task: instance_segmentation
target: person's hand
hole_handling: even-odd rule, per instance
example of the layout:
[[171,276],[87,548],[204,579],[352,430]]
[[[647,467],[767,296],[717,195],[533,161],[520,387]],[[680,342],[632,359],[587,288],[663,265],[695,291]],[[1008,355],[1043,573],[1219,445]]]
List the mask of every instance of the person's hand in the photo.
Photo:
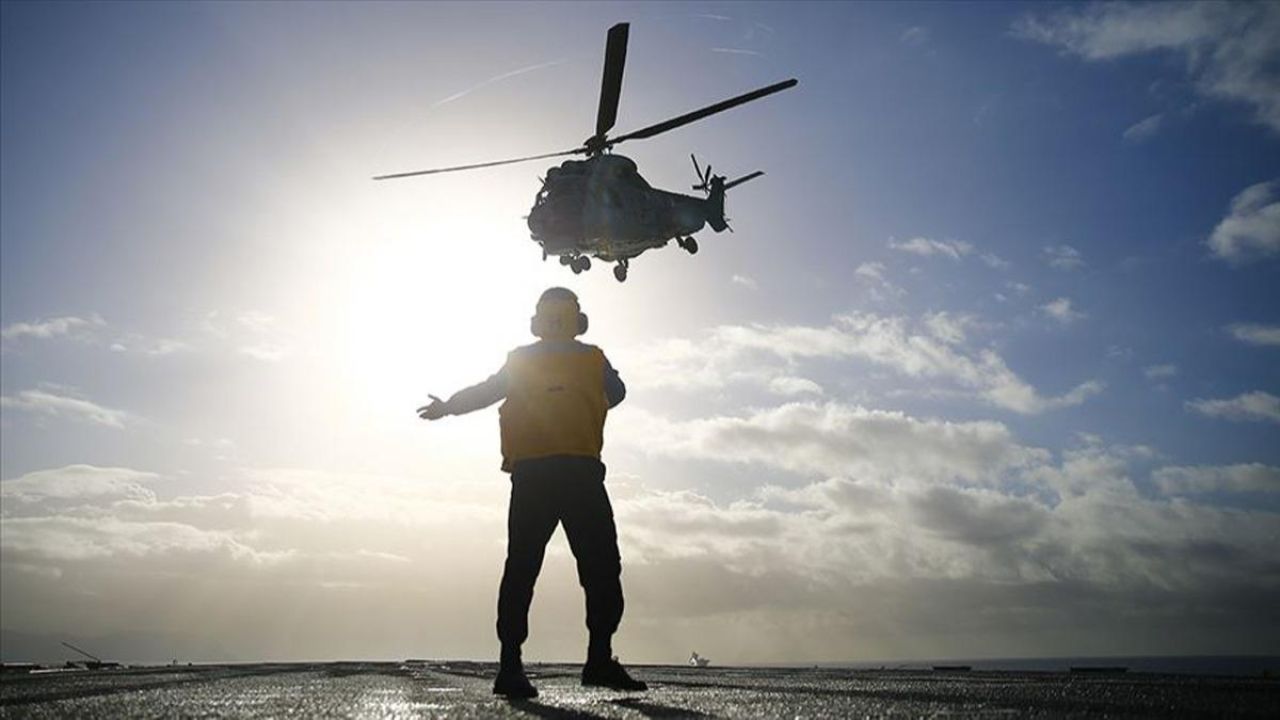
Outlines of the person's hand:
[[431,404],[418,408],[416,412],[421,419],[430,420],[436,420],[448,415],[447,403],[434,395],[427,396],[432,400]]

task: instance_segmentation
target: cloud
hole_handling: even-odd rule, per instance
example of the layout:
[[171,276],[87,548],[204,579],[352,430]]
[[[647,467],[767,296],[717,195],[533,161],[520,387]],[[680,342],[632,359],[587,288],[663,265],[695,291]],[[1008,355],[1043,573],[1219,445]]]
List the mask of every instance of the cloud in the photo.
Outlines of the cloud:
[[1263,346],[1280,346],[1280,326],[1251,323],[1237,323],[1226,327],[1235,339],[1249,344]]
[[83,318],[75,316],[63,316],[29,322],[20,322],[14,323],[0,330],[0,339],[7,340],[15,340],[19,338],[28,337],[40,339],[48,339],[61,336],[76,337],[88,329],[105,325],[105,321],[100,317],[95,315],[88,318]]
[[105,407],[88,400],[39,389],[20,391],[16,396],[0,396],[0,407],[10,408],[53,417],[65,417],[77,421],[117,428],[122,428],[133,418],[125,411]]
[[1144,119],[1126,129],[1123,134],[1123,139],[1130,142],[1139,143],[1151,138],[1159,131],[1164,117],[1163,114],[1155,114]]
[[1177,366],[1173,364],[1161,364],[1144,367],[1143,372],[1144,376],[1149,380],[1159,380],[1171,378],[1176,376],[1178,372]]
[[[764,486],[745,499],[720,506],[701,496],[653,492],[644,494],[646,527],[639,527],[627,513],[633,496],[617,503],[625,534],[643,544],[648,562],[675,555],[685,560],[705,556],[711,566],[732,568],[777,583],[784,572],[801,576],[787,583],[805,586],[809,596],[847,597],[849,587],[832,579],[889,587],[890,581],[944,579],[1001,583],[1008,593],[1035,583],[1049,583],[1045,593],[1057,597],[1078,584],[1125,594],[1154,592],[1184,597],[1224,584],[1280,588],[1280,568],[1271,557],[1276,513],[1216,509],[1184,499],[1146,498],[1136,489],[1131,465],[1157,455],[1150,448],[1106,446],[1098,439],[1055,459],[1045,451],[1023,446],[999,423],[949,423],[830,403],[823,405],[792,404],[771,410],[674,422],[648,417],[659,443],[646,444],[651,451],[732,464],[752,463],[816,478],[811,484]],[[1271,477],[1266,471],[1232,469],[1208,475]],[[1176,485],[1188,472],[1176,466],[1156,475]]]
[[880,283],[886,283],[888,282],[884,275],[885,267],[882,263],[876,262],[863,262],[856,268],[854,273],[856,277],[863,278]]
[[1222,491],[1229,492],[1280,492],[1280,467],[1265,465],[1257,463],[1221,466],[1170,466],[1157,469],[1152,475],[1154,481],[1161,491],[1167,494],[1199,494]]
[[1228,399],[1199,399],[1185,403],[1188,408],[1210,417],[1241,421],[1266,421],[1280,423],[1280,398],[1263,391],[1253,391]]
[[1109,358],[1122,361],[1128,361],[1132,359],[1134,355],[1134,351],[1132,347],[1121,345],[1109,345],[1106,351],[1106,356]]
[[239,348],[239,353],[257,360],[265,362],[278,362],[284,359],[288,354],[288,348],[282,346],[271,344],[263,344],[259,345],[250,345]]
[[1069,271],[1081,268],[1085,265],[1080,251],[1069,245],[1063,244],[1054,246],[1046,246],[1043,250],[1046,262],[1052,267],[1062,270]]
[[1078,405],[1103,390],[1103,384],[1090,379],[1062,395],[1047,398],[1012,371],[993,348],[969,348],[967,332],[978,324],[974,318],[943,313],[927,315],[918,328],[905,318],[866,312],[837,316],[829,326],[720,326],[699,342],[679,338],[645,347],[638,355],[631,371],[640,383],[655,387],[716,388],[737,382],[765,383],[779,374],[778,363],[786,366],[817,359],[856,359],[884,367],[909,378],[946,381],[973,390],[987,403],[1019,413],[1034,414],[1057,408]]
[[805,395],[803,394],[823,395],[823,388],[814,381],[805,378],[789,376],[775,377],[769,381],[768,388],[773,394],[788,396]]
[[1070,324],[1087,316],[1084,313],[1076,310],[1072,307],[1072,301],[1064,297],[1060,297],[1040,306],[1041,311],[1054,320],[1064,325]]
[[942,311],[935,313],[928,313],[923,318],[923,323],[931,335],[947,344],[958,345],[965,343],[967,339],[967,331],[977,325],[978,321],[971,315],[959,315]]
[[891,297],[900,298],[906,294],[905,290],[888,279],[885,273],[886,269],[883,263],[876,262],[862,262],[854,271],[855,279],[859,280],[868,286],[870,295],[874,300],[883,301]]
[[731,282],[749,289],[754,290],[758,289],[758,283],[754,278],[744,275],[734,274],[731,278]]
[[927,44],[930,40],[930,31],[926,28],[922,26],[912,26],[903,31],[899,37],[899,41],[906,45],[917,47]]
[[159,477],[153,473],[118,467],[97,467],[92,465],[78,464],[55,469],[37,471],[0,483],[0,498],[4,499],[3,513],[16,512],[17,507],[55,502],[63,504],[107,499],[118,500],[123,499],[144,501],[155,499],[155,494],[143,484]]
[[1011,265],[1010,262],[992,253],[983,253],[980,257],[982,262],[993,269],[1000,270],[1008,269]]
[[888,244],[888,248],[925,257],[940,255],[956,260],[972,253],[974,249],[972,244],[963,241],[951,240],[937,240],[921,237],[917,237],[901,242],[891,239]]
[[[464,487],[412,478],[338,474],[292,469],[240,469],[219,483],[232,482],[231,490],[211,495],[178,494],[169,489],[164,500],[152,487],[178,485],[153,473],[130,469],[73,465],[31,473],[0,483],[4,521],[0,533],[4,564],[57,570],[78,563],[93,562],[95,573],[124,575],[162,571],[178,578],[244,578],[270,566],[277,589],[293,584],[348,586],[378,577],[384,564],[401,565],[419,554],[421,533],[429,531],[445,536],[460,534],[467,525],[498,534],[504,513],[500,487]],[[440,566],[456,571],[454,559],[438,558]],[[394,583],[401,574],[415,571],[410,567],[383,578]],[[464,539],[468,552],[477,549]]]
[[165,356],[190,350],[192,345],[184,341],[171,338],[151,338],[136,334],[131,334],[113,341],[108,348],[114,352],[134,352],[153,357]]
[[1232,200],[1229,212],[1214,229],[1207,242],[1213,255],[1236,265],[1280,254],[1280,181],[1270,181],[1256,184],[1245,189]]
[[218,344],[234,348],[236,354],[264,362],[277,363],[294,354],[296,341],[275,316],[258,310],[247,310],[228,316],[218,311],[211,311],[203,317],[202,329],[205,336]]
[[982,484],[998,482],[1007,470],[1046,460],[1047,452],[1018,445],[1005,425],[989,421],[955,422],[917,419],[901,413],[831,402],[826,404],[792,403],[738,417],[725,415],[679,423],[648,415],[638,419],[645,447],[659,454],[736,463],[757,463],[775,468],[817,477],[834,476],[914,483],[960,480]]
[[1280,7],[1273,3],[1199,3],[1096,3],[1043,16],[1027,15],[1014,22],[1012,32],[1017,37],[1058,47],[1088,61],[1100,61],[1153,52],[1172,53],[1183,57],[1186,73],[1199,93],[1211,98],[1242,103],[1252,109],[1255,121],[1280,133],[1280,67],[1276,63],[1280,45]]
[[[646,449],[739,468],[747,463],[764,468],[725,497],[686,487],[655,487],[634,476],[612,473],[609,482],[626,567],[629,614],[620,640],[639,661],[659,663],[696,633],[700,649],[726,662],[824,658],[847,659],[855,638],[862,660],[903,655],[922,642],[940,655],[1080,652],[1091,647],[1122,653],[1135,631],[1190,642],[1178,629],[1200,617],[1235,618],[1262,646],[1274,640],[1267,601],[1280,586],[1280,568],[1274,560],[1275,513],[1261,509],[1225,510],[1203,505],[1201,497],[1151,497],[1137,492],[1129,465],[1151,455],[1094,441],[1059,457],[1019,441],[1005,424],[981,421],[950,422],[838,403],[789,403],[778,408],[680,421],[640,413],[655,433]],[[33,493],[34,503],[5,502],[0,541],[5,612],[38,632],[62,632],[68,617],[92,617],[92,628],[172,634],[202,628],[203,643],[183,656],[227,659],[208,648],[223,644],[234,658],[404,656],[425,643],[456,655],[481,654],[491,641],[493,587],[502,562],[506,481],[446,483],[426,477],[393,477],[300,468],[264,468],[239,472],[219,495],[184,494],[163,478],[136,470],[74,466],[23,476],[23,496],[52,476],[91,478],[68,492]],[[553,538],[539,590],[540,622],[551,628],[581,627],[581,595],[564,541]],[[574,633],[549,632],[531,637],[530,652],[553,657],[574,652]],[[158,661],[163,657],[112,652],[113,657]],[[1171,652],[1196,650],[1193,643],[1160,647]],[[1218,643],[1226,626],[1218,621],[1209,633]],[[420,623],[423,616],[452,618],[450,623]],[[799,473],[802,479],[767,474],[768,469]]]

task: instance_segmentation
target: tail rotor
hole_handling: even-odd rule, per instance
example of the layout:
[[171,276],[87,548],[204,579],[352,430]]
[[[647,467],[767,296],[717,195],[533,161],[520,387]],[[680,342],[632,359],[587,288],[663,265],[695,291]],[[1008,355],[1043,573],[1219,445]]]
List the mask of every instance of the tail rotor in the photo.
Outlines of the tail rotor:
[[709,195],[714,192],[725,191],[765,174],[764,171],[756,171],[727,182],[725,176],[717,176],[712,173],[712,166],[708,165],[704,168],[697,163],[696,156],[690,154],[699,182],[690,188],[694,190],[700,190]]

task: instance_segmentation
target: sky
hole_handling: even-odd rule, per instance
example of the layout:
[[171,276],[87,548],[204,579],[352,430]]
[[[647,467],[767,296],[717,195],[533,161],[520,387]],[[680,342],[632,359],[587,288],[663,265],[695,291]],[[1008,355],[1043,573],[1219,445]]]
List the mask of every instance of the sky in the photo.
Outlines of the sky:
[[[494,605],[504,552],[508,478],[500,472],[495,410],[425,424],[414,409],[494,373],[510,348],[529,342],[528,318],[542,289],[561,284],[579,293],[597,343],[630,387],[626,401],[608,415],[604,455],[620,536],[628,609],[614,647],[625,662],[684,662],[692,650],[723,664],[887,661],[891,659],[1275,653],[1280,637],[1280,4],[756,3],[139,3],[0,4],[0,653],[5,660],[65,658],[60,639],[124,661],[495,657]],[[607,27],[632,23],[616,135],[793,76],[798,87],[646,141],[618,145],[652,185],[680,192],[696,181],[689,154],[730,177],[765,170],[726,199],[734,233],[701,232],[696,257],[671,246],[636,258],[623,285],[601,263],[581,277],[542,257],[524,222],[550,161],[376,183],[373,175],[572,149],[592,133]],[[526,659],[579,660],[585,651],[582,600],[566,541],[556,534],[537,590]]]

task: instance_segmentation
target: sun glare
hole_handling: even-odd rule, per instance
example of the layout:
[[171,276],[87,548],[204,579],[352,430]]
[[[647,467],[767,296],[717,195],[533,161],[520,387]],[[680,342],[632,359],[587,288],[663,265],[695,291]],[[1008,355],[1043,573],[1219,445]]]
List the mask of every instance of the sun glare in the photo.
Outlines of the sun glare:
[[414,221],[412,212],[404,214],[404,224],[387,228],[387,235],[352,261],[350,291],[341,314],[345,321],[340,337],[348,377],[358,391],[359,401],[378,413],[403,413],[431,393],[445,397],[463,386],[482,380],[500,367],[511,347],[529,341],[526,322],[543,279],[534,250],[520,245],[529,241],[520,216],[500,217],[459,193],[449,214]]

